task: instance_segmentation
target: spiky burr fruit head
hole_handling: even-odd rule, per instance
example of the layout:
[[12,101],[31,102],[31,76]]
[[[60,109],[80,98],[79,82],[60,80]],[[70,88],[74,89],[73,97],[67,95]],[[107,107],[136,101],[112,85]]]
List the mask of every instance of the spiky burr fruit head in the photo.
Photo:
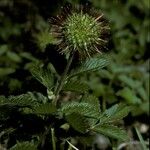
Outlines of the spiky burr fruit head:
[[78,53],[81,59],[89,57],[94,54],[99,53],[106,49],[106,45],[108,41],[109,34],[110,27],[109,29],[108,21],[105,19],[103,14],[87,6],[76,6],[74,7],[70,5],[62,8],[62,10],[61,14],[57,16],[50,19],[51,27],[51,34],[56,38],[58,42],[59,50],[61,53],[66,54],[74,52]]

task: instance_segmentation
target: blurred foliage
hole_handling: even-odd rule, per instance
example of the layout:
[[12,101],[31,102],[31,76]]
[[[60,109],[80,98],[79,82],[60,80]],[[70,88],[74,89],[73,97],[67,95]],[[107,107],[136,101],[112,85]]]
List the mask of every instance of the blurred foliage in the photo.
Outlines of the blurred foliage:
[[129,104],[133,104],[136,108],[132,111],[133,115],[138,115],[144,113],[149,113],[149,52],[148,48],[150,44],[150,31],[149,10],[150,8],[148,0],[138,1],[131,0],[127,1],[116,0],[112,1],[106,0],[97,1],[99,0],[94,0],[90,2],[92,2],[96,7],[101,9],[107,16],[112,26],[112,40],[110,41],[111,55],[112,61],[107,70],[100,71],[95,74],[89,74],[87,81],[91,87],[92,90],[95,95],[101,97],[105,102],[109,103],[113,103],[116,101],[124,101]]
[[[149,58],[150,36],[150,19],[149,21],[150,13],[150,0],[143,0],[139,1],[133,0],[91,0],[87,3],[91,4],[102,11],[110,21],[111,27],[111,39],[108,46],[110,50],[110,56],[111,62],[107,69],[88,74],[80,77],[90,87],[89,92],[98,97],[104,110],[110,105],[120,102],[124,102],[135,107],[132,112],[132,117],[139,116],[143,114],[149,116]],[[35,81],[29,71],[33,63],[37,63],[42,66],[46,65],[55,73],[54,67],[52,70],[50,63],[53,64],[60,74],[65,66],[66,59],[59,55],[55,50],[56,48],[52,45],[56,42],[48,33],[50,28],[48,21],[49,17],[59,12],[62,5],[66,2],[86,4],[87,0],[53,0],[49,1],[31,0],[1,0],[0,3],[0,95],[16,95],[24,93],[28,91],[36,91],[45,94],[46,92],[42,85]]]

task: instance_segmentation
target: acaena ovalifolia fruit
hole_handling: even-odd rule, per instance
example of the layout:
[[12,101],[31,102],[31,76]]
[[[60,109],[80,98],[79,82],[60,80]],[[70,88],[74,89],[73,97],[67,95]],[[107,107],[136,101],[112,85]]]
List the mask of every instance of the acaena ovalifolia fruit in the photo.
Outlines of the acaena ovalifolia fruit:
[[94,9],[87,6],[77,5],[79,6],[73,6],[69,5],[62,8],[62,12],[58,15],[55,17],[51,17],[50,21],[51,25],[51,34],[56,38],[58,42],[59,50],[62,54],[66,54],[74,52],[78,53],[79,57],[82,59],[89,57],[97,53],[100,53],[106,49],[106,45],[108,41],[109,34],[110,28],[108,22],[105,18],[103,14]]

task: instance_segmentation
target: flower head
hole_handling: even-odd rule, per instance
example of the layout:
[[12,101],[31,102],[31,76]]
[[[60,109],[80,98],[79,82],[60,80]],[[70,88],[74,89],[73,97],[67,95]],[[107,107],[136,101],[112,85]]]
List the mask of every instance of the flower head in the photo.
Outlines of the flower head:
[[109,31],[110,29],[108,23],[109,22],[105,19],[103,14],[87,6],[76,6],[74,7],[70,5],[69,6],[63,7],[62,12],[61,14],[55,17],[52,17],[50,20],[52,26],[51,31],[52,35],[58,40],[58,44],[60,52],[64,54],[72,53],[74,51],[78,53],[81,58],[91,57],[90,56],[96,53],[101,53],[105,48],[106,50],[106,44],[108,40]]

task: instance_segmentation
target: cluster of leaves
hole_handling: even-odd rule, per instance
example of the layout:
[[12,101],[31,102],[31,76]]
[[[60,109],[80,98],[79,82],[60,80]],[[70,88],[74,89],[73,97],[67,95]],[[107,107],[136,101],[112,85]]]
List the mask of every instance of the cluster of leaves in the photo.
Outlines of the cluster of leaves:
[[[88,86],[84,83],[74,79],[74,77],[90,71],[95,71],[100,69],[107,65],[107,59],[102,57],[92,58],[86,61],[80,66],[70,72],[67,77],[64,85],[62,89],[64,91],[73,91],[82,94],[80,98],[66,102],[62,102],[61,98],[60,106],[56,107],[48,97],[43,95],[40,93],[35,94],[30,92],[26,94],[24,94],[17,96],[11,96],[7,98],[3,96],[0,97],[0,105],[1,119],[2,123],[1,124],[1,128],[4,132],[1,138],[7,136],[14,135],[21,127],[25,126],[23,120],[17,118],[17,123],[14,128],[10,131],[8,135],[8,132],[13,124],[9,124],[9,128],[6,124],[9,120],[15,119],[14,117],[17,115],[25,116],[28,115],[33,115],[40,120],[38,124],[49,120],[56,117],[60,120],[63,120],[63,122],[59,124],[59,128],[63,128],[68,134],[70,130],[76,130],[76,136],[81,134],[83,136],[86,134],[88,134],[96,132],[121,141],[125,141],[129,138],[124,130],[117,127],[116,124],[118,122],[129,113],[130,107],[123,104],[117,104],[102,112],[100,108],[99,100],[94,96],[87,94]],[[31,70],[34,77],[45,86],[48,91],[53,90],[54,85],[56,84],[54,81],[54,77],[50,71],[45,69],[34,66]],[[17,145],[14,146],[10,149],[16,150],[20,148],[23,144],[25,148],[29,147],[29,149],[35,149],[35,144],[39,147],[41,140],[40,134],[44,131],[42,130],[38,133],[36,132],[31,135],[30,136],[32,142],[33,140],[34,144],[26,142],[21,143],[20,139],[17,138],[16,140],[20,141]],[[45,128],[44,133],[47,132],[49,136],[49,129],[54,128],[56,133],[57,132],[55,121],[50,124],[44,124],[42,128]],[[63,144],[70,136],[75,137],[71,135],[63,139],[61,139],[63,135],[56,136]],[[54,141],[51,136],[49,140]],[[58,150],[60,148],[58,144],[57,146]],[[36,137],[36,140],[33,139]]]

